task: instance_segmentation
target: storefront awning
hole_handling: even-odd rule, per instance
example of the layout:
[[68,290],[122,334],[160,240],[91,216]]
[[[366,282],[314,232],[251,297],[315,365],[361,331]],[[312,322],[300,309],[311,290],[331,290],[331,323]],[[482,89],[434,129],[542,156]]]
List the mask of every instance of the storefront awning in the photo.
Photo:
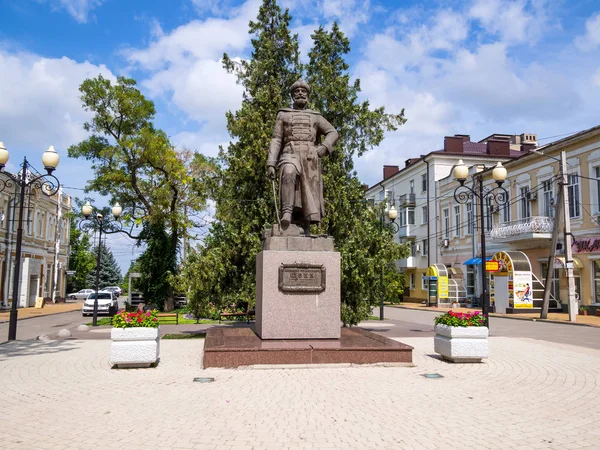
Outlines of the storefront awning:
[[[473,258],[469,259],[462,264],[464,265],[480,265],[482,261],[482,258],[478,257]],[[488,257],[487,256],[486,261],[491,261],[492,259],[492,257]]]

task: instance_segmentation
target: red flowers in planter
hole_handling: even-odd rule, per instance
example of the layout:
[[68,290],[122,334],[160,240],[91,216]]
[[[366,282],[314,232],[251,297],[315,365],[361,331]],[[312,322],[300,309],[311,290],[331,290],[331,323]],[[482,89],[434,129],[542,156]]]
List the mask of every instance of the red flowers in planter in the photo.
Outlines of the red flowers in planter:
[[435,318],[435,324],[438,325],[438,324],[456,327],[463,327],[476,326],[478,327],[485,326],[484,315],[479,311],[470,312],[466,313],[458,312],[454,312],[451,310],[446,313],[442,315]]
[[122,311],[116,314],[113,318],[113,327],[119,328],[140,327],[148,327],[155,328],[159,326],[157,317],[158,310],[153,310],[151,311],[130,312]]

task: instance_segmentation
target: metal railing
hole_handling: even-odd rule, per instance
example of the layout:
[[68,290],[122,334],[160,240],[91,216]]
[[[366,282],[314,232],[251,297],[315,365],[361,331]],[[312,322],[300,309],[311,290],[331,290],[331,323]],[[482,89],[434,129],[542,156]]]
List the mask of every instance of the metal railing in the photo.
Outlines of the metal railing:
[[490,231],[490,237],[494,239],[500,239],[530,233],[552,233],[554,226],[554,219],[546,216],[533,216],[529,218],[510,222],[496,226]]
[[412,194],[403,194],[398,197],[399,199],[399,205],[402,206],[415,205],[416,201],[416,196],[413,192]]

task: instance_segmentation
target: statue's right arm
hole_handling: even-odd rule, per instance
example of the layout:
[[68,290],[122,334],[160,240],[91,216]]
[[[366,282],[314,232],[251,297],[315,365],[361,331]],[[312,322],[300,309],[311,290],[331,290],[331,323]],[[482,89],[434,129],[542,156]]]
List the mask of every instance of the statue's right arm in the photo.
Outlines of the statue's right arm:
[[284,131],[282,114],[280,111],[277,115],[274,128],[273,137],[272,137],[268,151],[267,162],[267,167],[276,167],[277,165],[283,137],[283,129]]

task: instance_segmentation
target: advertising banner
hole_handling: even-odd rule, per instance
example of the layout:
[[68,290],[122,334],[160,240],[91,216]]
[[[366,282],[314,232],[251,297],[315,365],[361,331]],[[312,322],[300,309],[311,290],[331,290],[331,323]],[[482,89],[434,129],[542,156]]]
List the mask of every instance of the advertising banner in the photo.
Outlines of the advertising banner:
[[515,271],[513,274],[514,298],[514,308],[533,308],[533,291],[532,274],[528,271]]
[[446,276],[439,276],[438,279],[438,298],[448,298],[448,277]]

